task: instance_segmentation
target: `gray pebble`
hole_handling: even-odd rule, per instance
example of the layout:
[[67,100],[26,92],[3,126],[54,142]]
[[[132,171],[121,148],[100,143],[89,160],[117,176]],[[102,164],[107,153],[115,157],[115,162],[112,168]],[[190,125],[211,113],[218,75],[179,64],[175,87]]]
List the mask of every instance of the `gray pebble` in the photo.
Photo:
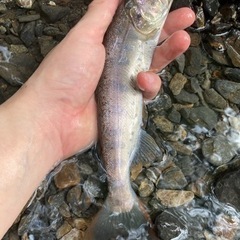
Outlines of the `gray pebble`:
[[225,76],[230,80],[238,82],[240,82],[240,68],[226,68],[224,71]]
[[36,42],[37,39],[35,35],[35,23],[34,21],[32,22],[26,23],[21,31],[20,36],[20,37],[24,44],[28,47],[32,45],[32,44]]
[[227,106],[227,101],[217,92],[212,88],[208,89],[206,89],[203,93],[205,99],[207,103],[208,103],[214,107],[216,108],[225,109]]
[[198,47],[190,47],[185,54],[186,58],[186,62],[185,73],[189,75],[190,76],[195,76],[200,73],[201,73],[202,67],[203,57],[202,57],[203,55],[200,48]]
[[182,89],[180,93],[179,94],[175,96],[176,100],[180,103],[190,103],[194,104],[198,102],[199,101],[199,97],[196,94],[187,92],[186,90]]
[[0,67],[0,77],[1,77],[7,82],[13,86],[21,86],[25,81],[26,80],[24,75],[19,69],[16,65],[9,63],[5,62],[1,62]]
[[181,114],[174,108],[172,108],[172,109],[168,115],[168,119],[173,122],[176,123],[180,123],[181,119]]
[[216,135],[218,136],[208,139],[206,139],[203,143],[202,147],[202,151],[204,156],[209,162],[215,166],[219,166],[228,162],[236,155],[236,151],[235,146],[234,146],[229,142],[225,136],[221,135]]
[[194,125],[198,125],[202,127],[206,127],[208,129],[212,129],[216,126],[218,119],[218,117],[216,113],[211,109],[207,107],[205,107],[201,106],[203,107],[198,107],[190,109],[183,109],[180,111],[182,115],[189,123]]
[[68,7],[56,6],[52,6],[44,4],[41,4],[40,6],[43,13],[45,14],[49,21],[53,23],[59,20],[64,17],[70,13],[70,9]]
[[169,86],[170,90],[172,91],[173,95],[177,95],[180,94],[180,93],[186,83],[187,83],[187,79],[184,75],[180,73],[176,73],[172,79],[171,80]]
[[183,235],[181,234],[187,231],[187,226],[183,219],[177,215],[170,209],[165,211],[158,216],[155,223],[157,229],[158,235],[159,238],[162,239],[166,240],[179,239],[187,239],[180,235]]
[[138,189],[139,195],[141,197],[146,197],[150,196],[153,192],[155,188],[153,182],[152,183],[149,179],[145,178],[141,183]]
[[40,14],[32,14],[28,15],[22,15],[18,16],[18,21],[23,23],[24,22],[30,22],[35,21],[40,19]]
[[0,14],[2,14],[6,12],[7,11],[7,7],[6,7],[5,3],[0,3]]
[[233,81],[221,80],[217,80],[215,84],[215,87],[218,92],[226,99],[233,103],[238,104],[240,104],[240,83],[232,82]]
[[172,166],[164,170],[160,176],[157,182],[157,188],[162,189],[180,189],[184,188],[187,184],[187,181],[180,168],[176,166]]

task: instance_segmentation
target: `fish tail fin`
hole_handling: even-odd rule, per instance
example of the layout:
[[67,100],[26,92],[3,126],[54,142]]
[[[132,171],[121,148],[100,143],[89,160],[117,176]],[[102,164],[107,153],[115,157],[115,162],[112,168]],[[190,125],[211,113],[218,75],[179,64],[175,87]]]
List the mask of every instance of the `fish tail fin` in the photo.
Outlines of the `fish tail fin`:
[[111,209],[111,205],[108,198],[107,198],[102,208],[97,214],[93,220],[87,231],[84,239],[87,240],[139,240],[145,240],[150,239],[148,232],[151,226],[149,221],[150,219],[148,215],[139,202],[136,198],[132,207],[129,211],[115,212]]

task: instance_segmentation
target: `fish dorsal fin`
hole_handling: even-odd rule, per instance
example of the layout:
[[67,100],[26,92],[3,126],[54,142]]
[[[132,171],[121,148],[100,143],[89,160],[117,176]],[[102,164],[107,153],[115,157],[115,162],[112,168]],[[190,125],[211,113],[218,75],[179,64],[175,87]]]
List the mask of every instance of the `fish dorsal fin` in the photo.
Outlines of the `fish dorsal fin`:
[[142,130],[141,129],[140,142],[139,147],[136,152],[134,158],[132,162],[132,164],[136,164],[140,162],[145,163],[149,163],[153,162],[156,158],[162,158],[163,155],[162,152],[159,147],[155,141],[146,131]]

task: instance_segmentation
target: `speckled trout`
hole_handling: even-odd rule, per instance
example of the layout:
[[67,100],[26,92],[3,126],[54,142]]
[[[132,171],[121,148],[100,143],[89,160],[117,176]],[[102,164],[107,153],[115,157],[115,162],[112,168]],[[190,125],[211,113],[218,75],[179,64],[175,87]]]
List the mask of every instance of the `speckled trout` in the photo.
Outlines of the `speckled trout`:
[[149,239],[147,229],[149,224],[149,220],[145,210],[143,209],[131,187],[130,178],[130,165],[139,150],[142,154],[151,144],[152,139],[147,133],[141,130],[143,100],[142,93],[138,88],[136,81],[137,74],[141,71],[145,71],[149,70],[154,51],[158,43],[160,34],[171,5],[172,0],[124,0],[119,6],[111,24],[105,36],[104,43],[106,50],[106,60],[104,69],[96,93],[98,109],[98,118],[100,158],[106,171],[108,182],[108,195],[103,206],[94,219],[87,233],[86,239],[90,240],[94,239],[98,240],[123,239]]

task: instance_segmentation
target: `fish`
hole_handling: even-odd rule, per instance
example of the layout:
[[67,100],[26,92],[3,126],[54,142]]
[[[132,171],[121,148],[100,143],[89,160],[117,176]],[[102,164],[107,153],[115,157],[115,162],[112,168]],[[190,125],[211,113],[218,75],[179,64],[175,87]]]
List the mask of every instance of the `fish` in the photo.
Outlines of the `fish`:
[[142,128],[142,120],[143,98],[142,92],[138,87],[136,83],[137,73],[149,70],[153,56],[154,51],[159,41],[160,34],[173,0],[122,0],[106,33],[104,39],[104,45],[106,49],[106,57],[104,69],[96,91],[96,97],[98,116],[98,152],[107,176],[108,186],[108,195],[102,207],[94,218],[86,233],[85,239],[89,240],[132,239],[149,239],[149,232],[152,225],[148,214],[142,203],[138,199],[131,186],[130,177],[130,168],[131,164],[136,158],[147,157],[146,151],[153,154],[159,151],[152,137],[145,132]]

